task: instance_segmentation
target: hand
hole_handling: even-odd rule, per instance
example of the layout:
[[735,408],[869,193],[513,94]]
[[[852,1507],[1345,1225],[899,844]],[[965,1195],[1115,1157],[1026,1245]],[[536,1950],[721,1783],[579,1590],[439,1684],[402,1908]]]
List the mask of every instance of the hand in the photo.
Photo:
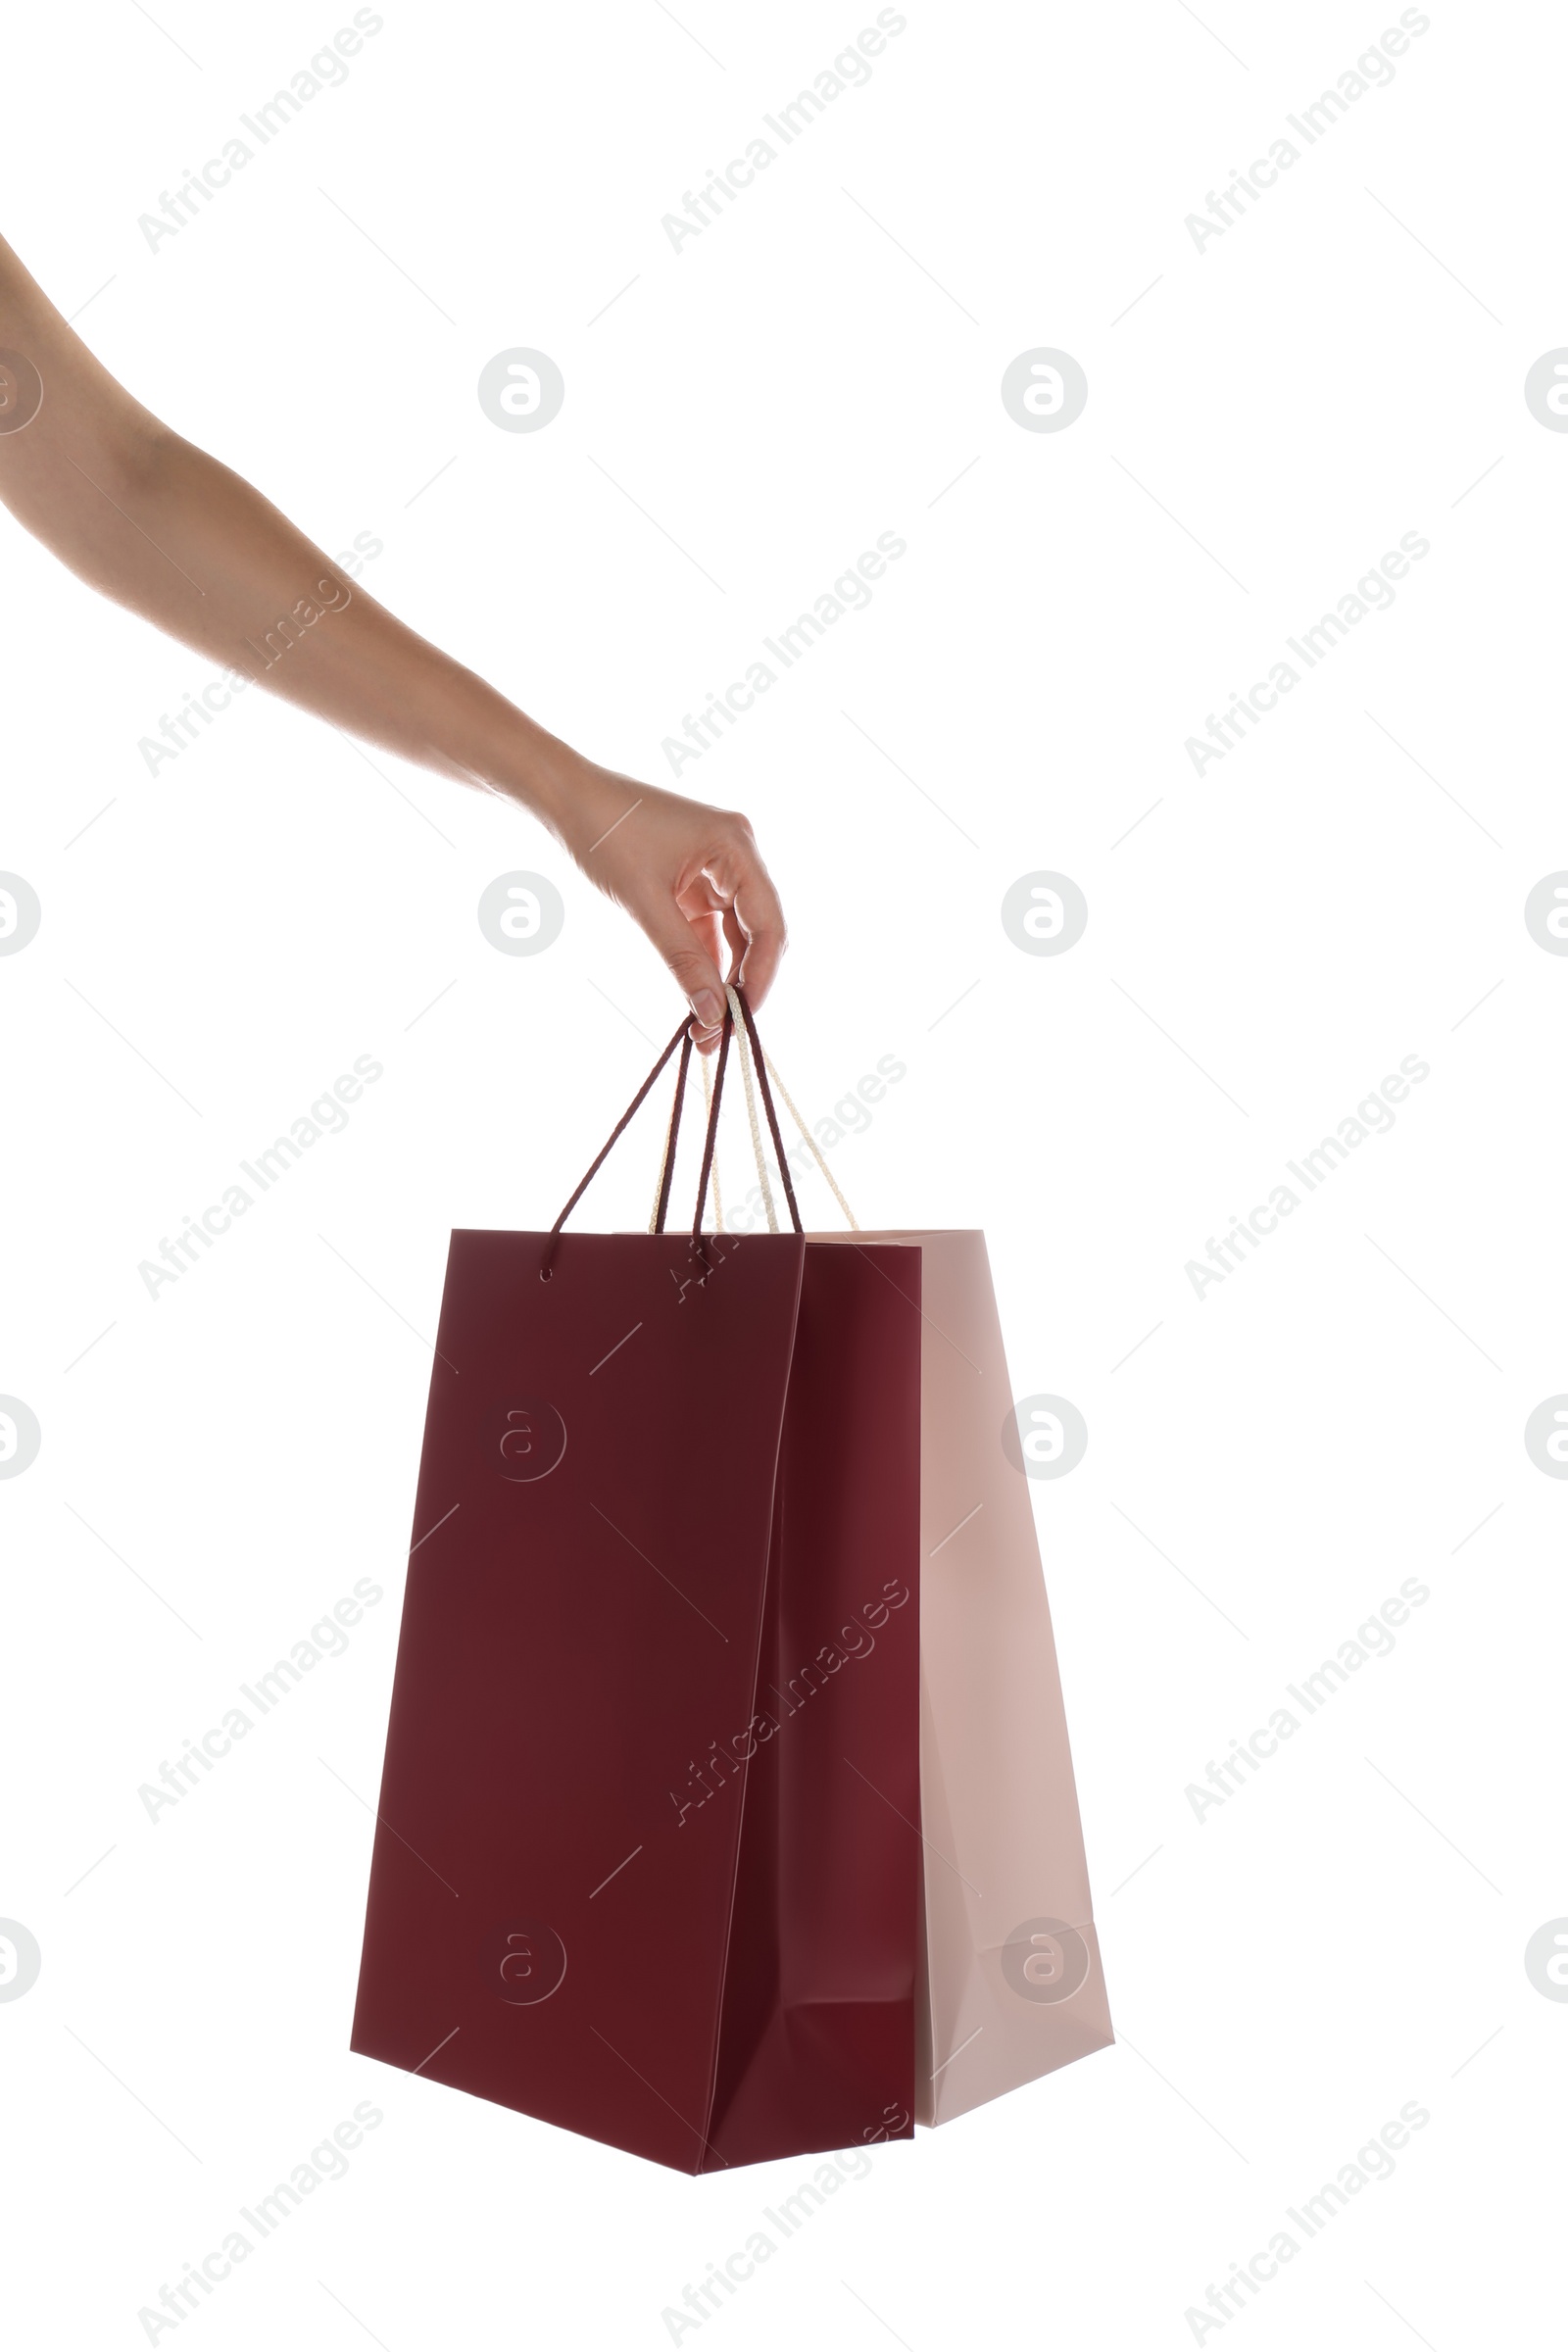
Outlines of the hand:
[[697,1047],[712,1052],[724,1015],[722,968],[760,1005],[771,986],[786,938],[780,906],[745,816],[716,810],[595,765],[546,731],[486,681],[412,631],[360,587],[351,592],[328,558],[242,478],[162,424],[108,374],[0,239],[0,348],[26,353],[50,391],[34,422],[0,437],[0,501],[87,581],[212,660],[255,674],[256,646],[306,599],[321,599],[334,617],[288,640],[287,658],[266,665],[267,687],[341,730],[468,785],[520,801],[556,833],[584,872],[642,926],[692,1005]]
[[725,1008],[721,976],[744,985],[753,1009],[764,1002],[788,940],[781,906],[745,815],[720,810],[584,762],[571,792],[554,804],[554,824],[582,871],[642,927],[685,995],[695,1014],[691,1035],[700,1052],[711,1053],[718,1041]]

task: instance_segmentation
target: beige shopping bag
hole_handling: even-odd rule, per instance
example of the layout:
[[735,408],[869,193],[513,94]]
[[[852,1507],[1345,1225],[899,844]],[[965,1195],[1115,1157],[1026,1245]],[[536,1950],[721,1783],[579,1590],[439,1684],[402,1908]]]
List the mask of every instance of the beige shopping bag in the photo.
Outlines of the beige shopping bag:
[[[804,1144],[855,1230],[807,1235],[808,1242],[904,1245],[921,1250],[920,1832],[924,1844],[924,1937],[916,2009],[916,2123],[941,2124],[1114,2041],[1095,1927],[1060,1682],[1026,1477],[1004,1446],[1013,1403],[983,1233],[975,1230],[861,1230],[769,1057],[762,1057]],[[777,1223],[761,1148],[754,1082],[755,1032],[743,1004],[730,991],[760,1200],[770,1227]],[[770,1099],[763,1102],[781,1166],[787,1159]]]
[[925,2021],[916,2073],[916,2122],[938,2125],[1114,2040],[1096,1933],[1052,1625],[1026,1481],[1003,1447],[1011,1396],[983,1233],[959,1230],[811,1234],[811,1241],[916,1245],[922,1252],[921,1830],[924,1840],[925,1966],[916,2018]]

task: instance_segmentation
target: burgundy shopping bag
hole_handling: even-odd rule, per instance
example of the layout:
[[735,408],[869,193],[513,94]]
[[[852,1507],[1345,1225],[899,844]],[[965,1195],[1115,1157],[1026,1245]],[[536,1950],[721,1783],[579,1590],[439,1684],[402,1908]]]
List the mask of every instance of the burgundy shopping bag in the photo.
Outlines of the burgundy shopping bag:
[[690,2173],[911,2133],[920,1876],[918,1709],[920,1370],[918,1251],[807,1244],[784,1167],[794,1232],[741,1238],[700,1233],[732,1025],[725,1020],[691,1237],[662,1231],[690,1045],[679,1032],[620,1124],[623,1128],[679,1044],[680,1073],[654,1233],[594,1237],[561,1230],[543,1233],[454,1232],[437,1340],[371,1870],[353,2048]]

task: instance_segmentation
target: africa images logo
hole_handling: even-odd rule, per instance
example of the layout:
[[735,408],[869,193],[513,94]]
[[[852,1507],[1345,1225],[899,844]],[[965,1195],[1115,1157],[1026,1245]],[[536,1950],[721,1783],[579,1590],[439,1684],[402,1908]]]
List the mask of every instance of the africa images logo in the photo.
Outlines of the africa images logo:
[[531,1483],[549,1475],[559,1464],[566,1451],[567,1432],[560,1412],[545,1399],[523,1396],[494,1407],[484,1427],[483,1440],[485,1455],[509,1483]]
[[43,400],[43,384],[37,368],[25,355],[11,349],[0,349],[0,435],[24,430],[37,415]]
[[1056,2004],[1072,1998],[1088,1979],[1091,1963],[1089,1947],[1083,1933],[1057,1918],[1044,1917],[1026,1920],[1013,1930],[999,1953],[1002,1975],[1013,1993],[1035,2004]]
[[496,1925],[483,1939],[480,1954],[481,1975],[489,1989],[508,2006],[533,2006],[548,2000],[559,1987],[566,1975],[567,1957],[562,1938],[546,1923],[520,1916]]

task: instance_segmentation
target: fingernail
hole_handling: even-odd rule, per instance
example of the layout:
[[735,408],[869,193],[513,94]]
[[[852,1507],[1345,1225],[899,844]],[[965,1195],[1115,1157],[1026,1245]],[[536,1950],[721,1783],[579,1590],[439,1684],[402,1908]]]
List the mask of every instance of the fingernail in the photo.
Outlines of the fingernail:
[[712,991],[703,990],[696,993],[691,1000],[692,1008],[700,1023],[708,1028],[716,1028],[721,1025],[724,1015],[724,1006]]

